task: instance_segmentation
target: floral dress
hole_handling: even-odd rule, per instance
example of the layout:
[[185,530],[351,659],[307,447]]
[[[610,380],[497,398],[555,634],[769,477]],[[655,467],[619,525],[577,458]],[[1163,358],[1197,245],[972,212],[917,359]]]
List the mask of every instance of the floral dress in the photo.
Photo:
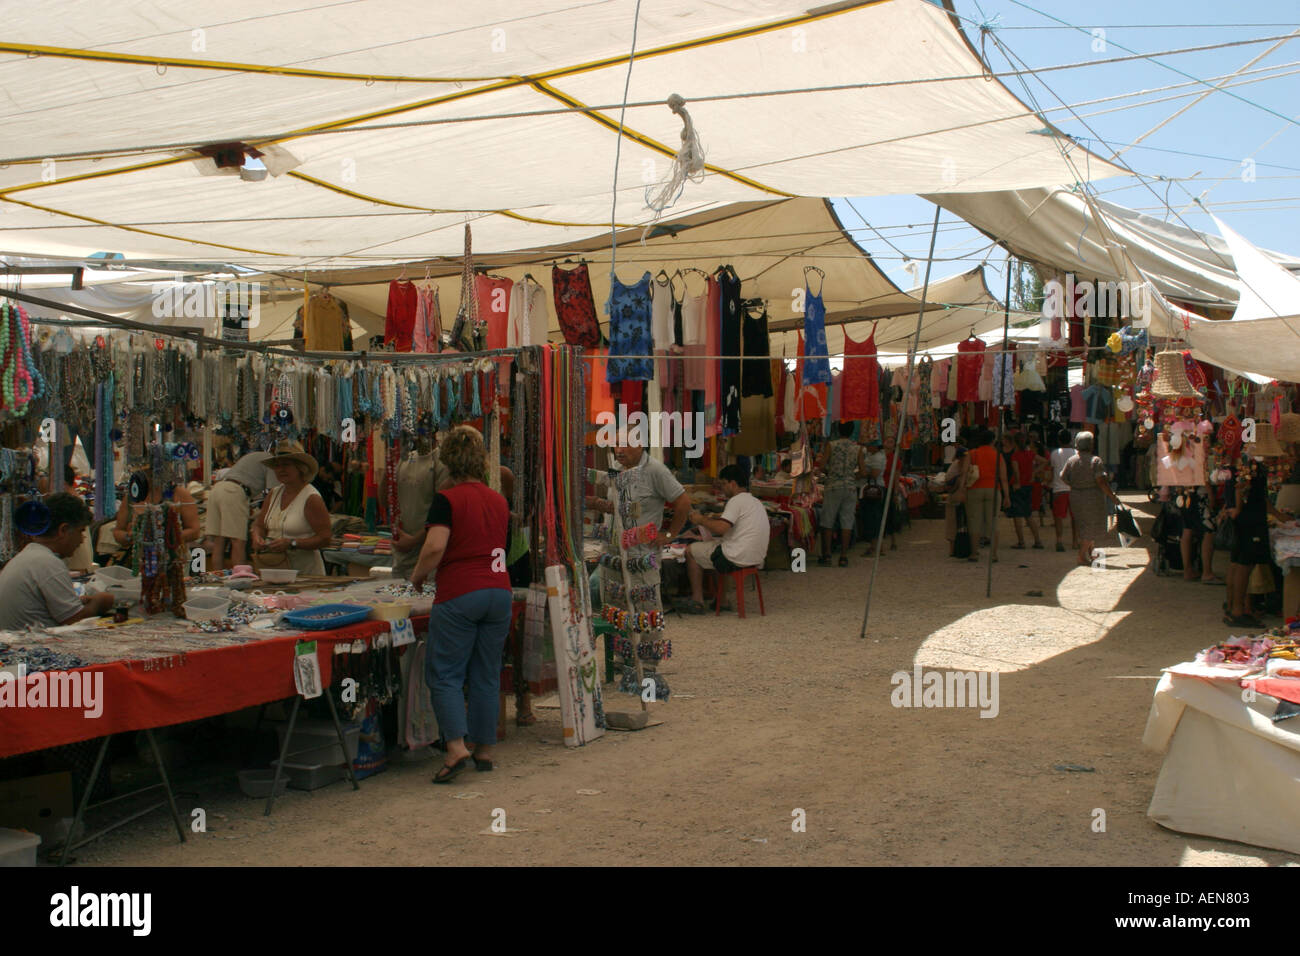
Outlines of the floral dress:
[[653,378],[652,342],[652,323],[651,274],[647,271],[636,284],[628,286],[613,278],[610,297],[606,310],[610,317],[610,356],[607,367],[607,380],[612,383],[628,380],[649,380]]

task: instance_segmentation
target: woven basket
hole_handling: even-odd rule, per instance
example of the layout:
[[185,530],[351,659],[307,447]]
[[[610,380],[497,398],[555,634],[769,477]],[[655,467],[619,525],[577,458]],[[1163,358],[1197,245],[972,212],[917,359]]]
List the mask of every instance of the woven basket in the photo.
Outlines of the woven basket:
[[1277,440],[1271,423],[1257,421],[1255,426],[1256,442],[1245,446],[1245,450],[1248,455],[1259,457],[1277,457],[1284,454],[1284,450]]
[[1155,372],[1152,382],[1152,397],[1159,399],[1193,398],[1199,397],[1188,378],[1183,354],[1177,351],[1162,351],[1155,355]]
[[1282,442],[1300,442],[1300,414],[1292,413],[1283,413],[1275,437]]

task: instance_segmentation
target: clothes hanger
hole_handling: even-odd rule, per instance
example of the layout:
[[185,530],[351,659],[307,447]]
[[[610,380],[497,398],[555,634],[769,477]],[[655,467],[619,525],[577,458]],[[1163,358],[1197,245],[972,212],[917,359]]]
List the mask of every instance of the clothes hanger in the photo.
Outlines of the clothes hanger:
[[808,276],[809,272],[816,272],[820,277],[822,281],[819,285],[819,289],[817,295],[821,295],[821,290],[824,285],[825,277],[825,273],[821,268],[811,265],[807,265],[803,267],[803,271],[805,282],[805,286],[808,287]]

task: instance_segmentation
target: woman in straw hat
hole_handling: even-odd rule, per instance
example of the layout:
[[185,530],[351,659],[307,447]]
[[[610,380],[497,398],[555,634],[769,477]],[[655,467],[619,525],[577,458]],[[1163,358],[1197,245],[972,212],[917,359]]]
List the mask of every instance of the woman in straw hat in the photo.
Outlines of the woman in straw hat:
[[282,442],[265,464],[272,470],[281,484],[266,495],[252,531],[253,550],[259,554],[259,565],[265,567],[288,567],[307,574],[324,575],[325,570],[320,551],[332,538],[330,517],[319,491],[310,483],[318,472],[318,463],[296,442]]
[[1268,469],[1262,457],[1280,455],[1282,450],[1273,438],[1271,427],[1263,423],[1256,423],[1257,442],[1245,447],[1235,475],[1233,505],[1225,511],[1234,524],[1234,538],[1227,581],[1228,612],[1224,619],[1225,624],[1240,627],[1260,627],[1263,623],[1250,613],[1248,590],[1250,572],[1256,564],[1271,564],[1267,519],[1270,514],[1280,521],[1287,521],[1292,516],[1277,509],[1268,499]]

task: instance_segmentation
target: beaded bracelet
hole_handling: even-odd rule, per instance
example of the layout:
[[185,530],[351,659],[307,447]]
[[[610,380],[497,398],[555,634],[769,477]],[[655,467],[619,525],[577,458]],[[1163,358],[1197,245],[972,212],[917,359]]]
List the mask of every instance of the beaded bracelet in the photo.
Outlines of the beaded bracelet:
[[622,537],[622,545],[625,550],[634,547],[637,543],[650,544],[658,537],[658,527],[653,522],[649,522],[643,526],[630,528],[624,531]]

